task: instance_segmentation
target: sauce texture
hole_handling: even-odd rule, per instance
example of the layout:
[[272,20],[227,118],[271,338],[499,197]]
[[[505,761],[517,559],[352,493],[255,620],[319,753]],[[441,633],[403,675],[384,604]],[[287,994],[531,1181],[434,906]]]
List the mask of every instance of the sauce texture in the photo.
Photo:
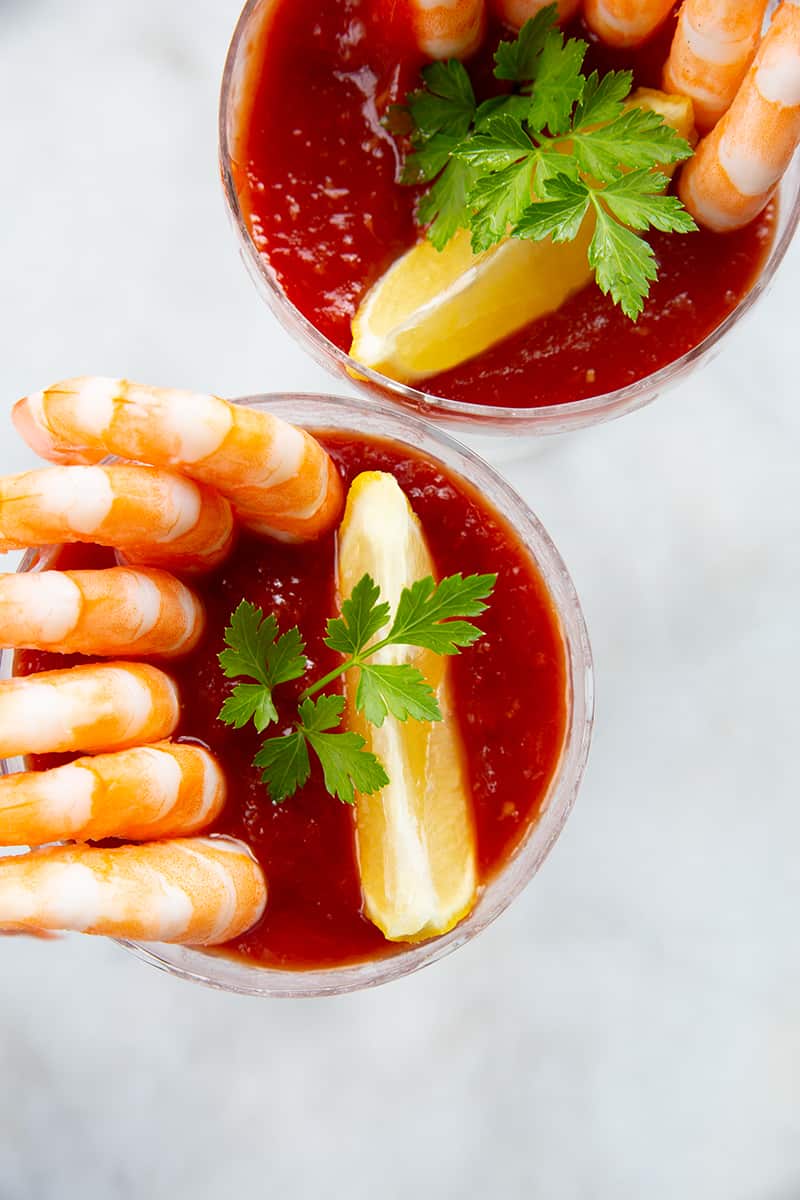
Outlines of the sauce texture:
[[[257,927],[225,948],[227,952],[274,967],[309,968],[357,962],[398,952],[363,914],[354,845],[354,813],[326,792],[317,767],[303,790],[280,806],[272,806],[252,760],[262,740],[252,727],[235,732],[216,718],[232,684],[225,680],[216,662],[230,614],[243,597],[277,614],[281,631],[297,624],[305,638],[313,677],[319,677],[341,660],[323,644],[326,620],[335,613],[333,535],[306,546],[289,546],[242,535],[228,561],[214,573],[193,582],[208,611],[208,630],[201,644],[186,658],[163,665],[178,682],[183,703],[179,735],[208,745],[223,764],[229,787],[228,805],[213,829],[246,840],[266,870],[269,894],[265,915]],[[318,436],[333,456],[347,485],[362,470],[385,470],[395,475],[421,520],[440,576],[455,573],[497,572],[499,577],[489,610],[477,621],[486,633],[476,646],[451,659],[456,713],[462,731],[473,802],[481,883],[500,869],[539,811],[561,755],[567,716],[565,651],[558,618],[539,572],[512,530],[470,487],[436,465],[390,443],[330,433]],[[110,565],[112,553],[94,547],[69,546],[57,563],[63,568]],[[85,659],[23,651],[16,656],[17,674],[63,667]],[[275,693],[283,729],[289,727],[301,681],[281,686]],[[66,757],[40,756],[31,765],[42,770]]]
[[[396,183],[401,157],[398,141],[381,126],[381,115],[419,84],[420,57],[404,36],[403,3],[395,4],[393,22],[370,0],[281,0],[255,49],[240,135],[241,161],[234,169],[237,189],[255,245],[269,263],[288,298],[334,345],[349,351],[352,318],[369,287],[420,237],[414,218],[417,191]],[[566,304],[464,364],[423,382],[427,393],[456,401],[524,407],[557,405],[600,394],[634,382],[663,367],[697,345],[723,321],[755,282],[775,233],[775,204],[748,227],[732,234],[651,235],[661,273],[639,322],[631,323],[593,283],[571,297]],[[637,86],[658,87],[675,23],[674,15],[641,50],[621,54],[597,43],[579,20],[567,32],[591,42],[585,69],[632,68]],[[500,90],[490,71],[496,42],[511,34],[494,25],[481,52],[468,65],[479,99]]]

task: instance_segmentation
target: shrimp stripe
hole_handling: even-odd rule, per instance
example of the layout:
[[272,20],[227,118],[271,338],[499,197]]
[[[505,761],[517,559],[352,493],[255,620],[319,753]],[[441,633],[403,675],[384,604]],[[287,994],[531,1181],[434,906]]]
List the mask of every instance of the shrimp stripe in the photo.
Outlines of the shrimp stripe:
[[11,931],[69,930],[138,940],[193,945],[217,945],[245,932],[260,919],[265,907],[267,891],[263,872],[243,842],[221,838],[188,838],[117,847],[109,849],[77,845],[51,848],[0,860],[0,929]]
[[25,772],[0,778],[0,846],[39,845],[66,839],[82,841],[114,837],[139,841],[196,833],[206,828],[219,814],[225,802],[225,780],[218,763],[206,749],[196,745],[164,742],[110,754],[81,758],[69,764],[43,772]]
[[216,492],[174,473],[138,465],[55,466],[0,479],[0,551],[65,542],[87,542],[114,547],[130,562],[194,571],[210,569],[224,559],[232,545],[233,519],[229,503]]
[[92,465],[109,455],[174,470],[227,495],[244,524],[268,528],[274,515],[281,530],[302,540],[318,537],[336,524],[342,508],[342,485],[327,453],[314,437],[271,414],[229,402],[213,395],[145,386],[118,379],[87,377],[67,380],[17,402],[12,414],[18,431],[40,456],[58,463]]
[[669,57],[664,67],[663,84],[665,91],[683,94],[692,98],[698,128],[704,132],[712,128],[730,106],[756,52],[763,22],[767,0],[684,0]]
[[781,4],[730,109],[697,148],[694,158],[684,167],[679,186],[680,198],[699,222],[718,233],[744,227],[760,213],[771,198],[800,141],[800,6],[788,0]]
[[412,33],[416,44],[421,53],[432,59],[466,58],[477,50],[483,40],[486,19],[485,0],[407,0]]
[[157,668],[143,663],[112,662],[108,664],[79,666],[0,681],[0,757],[78,751],[92,752],[125,749],[138,744],[158,741],[171,735],[178,723],[179,701],[176,686],[168,676]]
[[611,45],[621,47],[633,47],[646,40],[666,19],[673,7],[674,0],[586,0],[585,17],[590,27],[602,40]]
[[90,571],[45,571],[0,575],[0,644],[15,649],[24,648],[104,657],[160,655],[170,657],[188,653],[197,643],[204,629],[204,610],[198,598],[183,584],[165,571],[121,567]]

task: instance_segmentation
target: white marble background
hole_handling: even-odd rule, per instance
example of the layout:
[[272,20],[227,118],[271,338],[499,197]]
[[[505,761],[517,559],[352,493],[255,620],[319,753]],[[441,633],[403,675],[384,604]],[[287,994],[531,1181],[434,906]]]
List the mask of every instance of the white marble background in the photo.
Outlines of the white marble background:
[[[6,941],[0,947],[0,1198],[9,1200],[348,1195],[350,1200],[531,1195],[548,1200],[796,1200],[800,1195],[800,957],[797,934],[800,824],[797,766],[800,551],[798,547],[798,244],[767,300],[715,365],[644,413],[565,441],[510,473],[560,545],[582,596],[596,651],[599,705],[596,741],[581,799],[551,859],[527,894],[483,937],[444,963],[379,992],[320,1002],[263,1002],[216,994],[158,975],[102,940]],[[262,308],[236,256],[216,177],[215,121],[218,78],[240,0],[0,0],[0,382],[4,407],[24,392],[66,375],[95,371],[222,392],[326,388],[328,382]],[[0,470],[19,470],[33,463],[6,423],[0,425]]]

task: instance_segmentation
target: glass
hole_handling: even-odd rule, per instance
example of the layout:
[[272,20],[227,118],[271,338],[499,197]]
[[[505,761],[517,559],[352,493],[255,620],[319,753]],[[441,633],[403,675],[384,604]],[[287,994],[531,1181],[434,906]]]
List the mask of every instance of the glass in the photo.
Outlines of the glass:
[[[492,468],[444,432],[417,417],[378,402],[328,396],[284,395],[247,397],[237,402],[269,411],[298,424],[317,430],[334,429],[387,438],[446,465],[454,474],[466,478],[507,521],[533,558],[550,594],[561,625],[567,662],[567,725],[561,758],[540,814],[502,870],[486,884],[472,913],[450,933],[385,959],[321,970],[289,971],[263,967],[210,952],[183,947],[124,942],[120,943],[145,961],[172,974],[225,990],[259,996],[311,997],[344,993],[392,981],[435,961],[472,939],[502,912],[534,876],[561,831],[574,802],[587,760],[593,717],[593,675],[590,645],[580,605],[567,569],[544,529],[525,503]],[[28,551],[19,569],[24,571],[45,569],[55,553],[50,549]],[[0,659],[0,676],[9,677],[13,668],[13,653],[4,650]],[[0,762],[0,774],[25,769],[22,759]]]
[[[641,408],[715,356],[727,336],[768,290],[800,221],[800,156],[796,155],[779,191],[779,213],[774,241],[756,284],[721,324],[698,345],[658,371],[637,382],[608,393],[559,406],[527,408],[486,406],[448,400],[400,383],[358,363],[319,332],[287,298],[269,265],[252,241],[239,202],[234,179],[237,160],[237,129],[241,127],[250,60],[277,0],[248,0],[241,14],[230,45],[222,81],[219,117],[219,147],[221,172],[228,208],[239,241],[240,255],[257,288],[285,329],[325,368],[373,396],[377,387],[384,397],[422,415],[444,422],[461,436],[488,435],[545,435],[565,432],[604,422]],[[350,370],[360,374],[365,382],[351,378]],[[483,441],[478,442],[483,450],[491,452]]]

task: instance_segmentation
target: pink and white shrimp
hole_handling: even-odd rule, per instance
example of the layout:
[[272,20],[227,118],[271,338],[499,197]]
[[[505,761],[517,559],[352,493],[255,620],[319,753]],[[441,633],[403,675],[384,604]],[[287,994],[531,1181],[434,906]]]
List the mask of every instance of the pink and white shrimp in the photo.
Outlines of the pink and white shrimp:
[[415,42],[422,54],[431,59],[467,58],[479,48],[484,36],[486,19],[485,0],[405,0]]
[[763,23],[767,0],[685,0],[680,11],[679,22],[663,74],[664,91],[685,95],[692,99],[697,127],[703,132],[710,130],[730,106],[756,52]]
[[[530,19],[534,18],[538,12],[553,0],[490,0],[490,4],[496,16],[506,24],[515,29],[519,29]],[[558,0],[558,19],[562,23],[572,18],[577,12],[581,5],[581,0]]]
[[218,945],[243,934],[262,917],[268,892],[262,870],[246,846],[235,839],[211,837],[178,839],[108,849],[83,845],[60,846],[0,860],[0,930],[15,932],[69,930],[136,940],[203,946]]
[[698,222],[719,233],[745,226],[759,214],[771,198],[800,141],[800,0],[784,0],[778,9],[730,109],[697,148],[694,156],[682,170],[678,195]]
[[106,466],[63,466],[46,468],[0,479],[0,551],[67,542],[90,542],[118,549],[127,561],[188,571],[208,570],[222,562],[232,546],[233,520],[229,503],[215,491],[173,473],[135,464]]
[[255,531],[289,541],[312,540],[331,530],[340,518],[343,500],[342,482],[330,457],[313,436],[264,411],[236,405],[212,395],[145,386],[118,379],[87,377],[68,380],[18,401],[12,415],[19,433],[40,456],[57,463],[96,464],[109,454],[177,472],[216,489],[229,499],[242,523]]
[[664,22],[674,6],[674,0],[585,0],[585,18],[590,27],[604,42],[616,47],[633,47],[643,42]]
[[174,681],[158,668],[143,663],[113,662],[108,664],[79,666],[0,681],[0,757],[61,752],[94,752],[124,749],[143,743],[159,741],[173,734],[179,719],[179,697]]
[[204,629],[204,610],[197,596],[167,571],[118,567],[101,570],[24,572],[0,576],[0,645],[16,649],[23,648],[102,657],[175,656],[187,653],[195,647]]
[[225,778],[217,762],[207,750],[197,744],[164,742],[109,754],[81,758],[69,764],[43,772],[23,772],[0,778],[0,845],[11,846],[27,845],[36,846],[63,840],[99,840],[111,837],[139,841],[193,834],[207,828],[223,809],[226,791]]

